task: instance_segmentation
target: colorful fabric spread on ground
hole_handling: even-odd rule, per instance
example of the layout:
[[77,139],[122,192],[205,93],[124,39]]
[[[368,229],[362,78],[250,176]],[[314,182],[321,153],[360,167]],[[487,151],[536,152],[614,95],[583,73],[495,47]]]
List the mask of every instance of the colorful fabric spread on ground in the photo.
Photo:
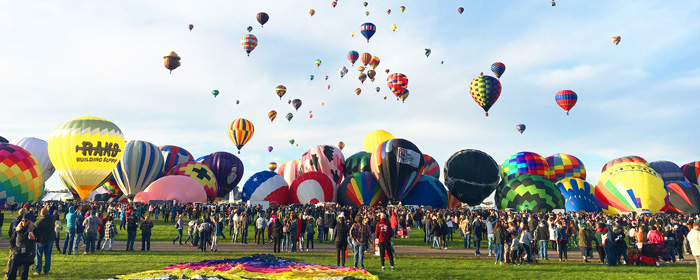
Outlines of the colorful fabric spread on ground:
[[328,266],[299,262],[280,258],[267,254],[262,254],[236,259],[208,260],[198,262],[174,264],[159,270],[152,270],[133,274],[116,276],[120,279],[177,279],[186,277],[191,278],[208,279],[212,277],[216,279],[363,279],[374,280],[379,278],[362,269],[347,267]]

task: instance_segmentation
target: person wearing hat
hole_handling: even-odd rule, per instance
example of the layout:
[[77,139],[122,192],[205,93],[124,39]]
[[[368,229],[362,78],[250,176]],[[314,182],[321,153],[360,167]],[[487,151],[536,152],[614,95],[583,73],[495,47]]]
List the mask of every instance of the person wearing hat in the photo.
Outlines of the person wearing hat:
[[8,261],[7,274],[7,279],[12,280],[16,279],[18,271],[21,269],[21,279],[28,279],[28,275],[30,267],[34,263],[35,249],[35,236],[30,225],[31,215],[25,213],[21,216],[20,221],[15,228],[10,240],[10,257]]

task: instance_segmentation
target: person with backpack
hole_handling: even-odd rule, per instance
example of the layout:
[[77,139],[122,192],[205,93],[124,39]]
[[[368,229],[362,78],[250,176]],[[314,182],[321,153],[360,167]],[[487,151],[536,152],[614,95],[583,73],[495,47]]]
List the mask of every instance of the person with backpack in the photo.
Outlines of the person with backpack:
[[209,238],[211,234],[211,228],[212,228],[211,224],[206,218],[202,217],[202,222],[199,226],[199,240],[200,242],[199,247],[202,252],[206,251],[209,244]]

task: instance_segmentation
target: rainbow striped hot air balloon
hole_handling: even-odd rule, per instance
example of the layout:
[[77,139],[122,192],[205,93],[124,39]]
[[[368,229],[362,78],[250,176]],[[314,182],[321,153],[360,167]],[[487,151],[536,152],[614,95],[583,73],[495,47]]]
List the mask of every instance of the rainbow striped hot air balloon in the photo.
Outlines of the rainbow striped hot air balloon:
[[646,162],[633,161],[628,159],[639,157],[627,157],[613,160],[606,165],[607,168],[602,172],[595,187],[596,204],[602,208],[603,212],[610,214],[616,214],[622,212],[632,212],[642,208],[651,211],[653,215],[666,206],[668,195],[662,179],[653,168],[651,168]]
[[496,189],[495,198],[496,204],[500,205],[501,194],[502,190],[508,183],[512,179],[522,174],[531,174],[540,176],[551,180],[552,176],[549,165],[543,157],[536,153],[524,151],[513,155],[504,161],[501,165],[501,176],[502,180]]
[[254,131],[254,127],[252,123],[248,120],[242,118],[238,118],[240,119],[233,120],[228,126],[227,132],[230,139],[236,146],[240,155],[240,149],[252,138]]
[[560,107],[565,110],[566,114],[568,115],[570,110],[572,109],[577,102],[577,95],[574,91],[568,90],[563,90],[558,92],[555,96],[555,100]]
[[378,185],[376,177],[370,172],[357,172],[347,176],[337,189],[337,202],[341,205],[357,206],[358,207],[365,205],[372,207],[376,207],[385,204],[387,200],[386,196],[380,186]]
[[116,166],[123,153],[124,139],[122,132],[114,123],[97,117],[81,117],[64,122],[55,129],[48,142],[48,150],[49,156],[61,179],[83,199],[87,196],[105,180]]

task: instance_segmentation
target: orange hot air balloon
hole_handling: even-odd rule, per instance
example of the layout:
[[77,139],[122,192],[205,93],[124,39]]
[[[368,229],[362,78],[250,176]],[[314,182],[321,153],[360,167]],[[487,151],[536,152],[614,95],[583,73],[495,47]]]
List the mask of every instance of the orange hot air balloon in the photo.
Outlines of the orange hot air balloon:
[[380,63],[380,59],[376,56],[372,56],[372,57],[369,62],[370,67],[372,67],[372,69],[376,69],[376,68],[379,64]]
[[367,66],[369,63],[372,57],[373,56],[369,53],[362,53],[360,56],[360,61],[364,64],[362,65]]
[[310,16],[313,16],[315,14],[315,10],[314,9],[310,9],[309,12]]

